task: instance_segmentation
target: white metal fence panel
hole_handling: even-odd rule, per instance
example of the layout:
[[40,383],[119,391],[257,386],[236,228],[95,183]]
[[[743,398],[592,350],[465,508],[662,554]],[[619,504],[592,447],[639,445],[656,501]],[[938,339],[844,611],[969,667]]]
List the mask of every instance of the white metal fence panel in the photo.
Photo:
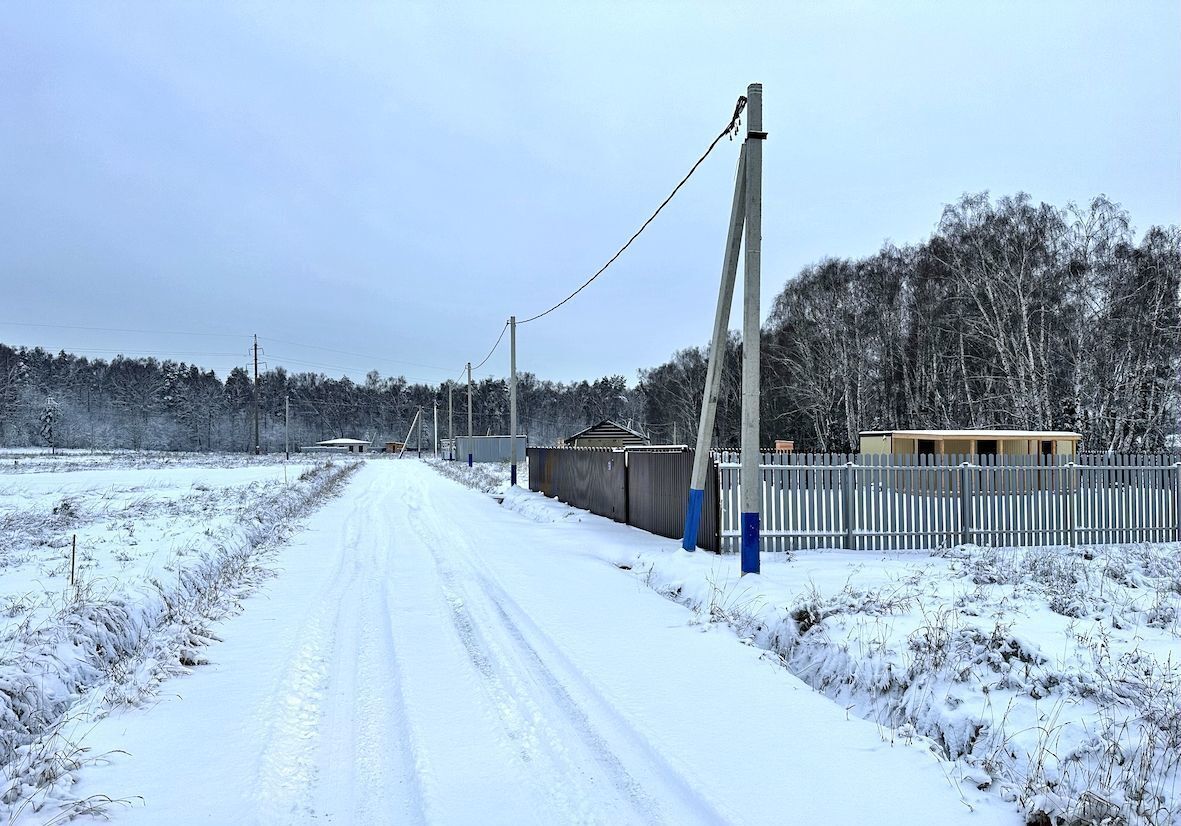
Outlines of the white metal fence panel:
[[[769,454],[762,454],[762,549],[768,551],[830,547],[860,550],[930,549],[968,542],[996,546],[1085,544],[1144,541],[1181,541],[1181,466],[1176,455],[996,456],[939,455]],[[736,550],[740,531],[739,454],[725,451],[719,457],[722,550]]]

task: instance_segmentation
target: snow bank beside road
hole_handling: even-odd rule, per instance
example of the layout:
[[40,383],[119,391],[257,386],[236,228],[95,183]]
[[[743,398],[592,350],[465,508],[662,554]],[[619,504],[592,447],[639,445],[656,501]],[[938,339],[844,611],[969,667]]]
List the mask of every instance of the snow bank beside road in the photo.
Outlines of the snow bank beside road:
[[702,622],[728,623],[747,641],[774,652],[791,672],[853,713],[879,724],[884,738],[925,742],[954,763],[964,782],[1018,803],[1038,823],[1085,823],[1121,816],[1129,824],[1172,824],[1181,818],[1178,768],[1181,758],[1181,641],[1177,614],[1181,603],[1181,564],[1176,543],[1059,548],[997,549],[968,546],[930,555],[818,551],[764,556],[762,576],[739,577],[736,557],[683,553],[672,540],[658,540],[522,490],[505,498],[505,506],[537,521],[589,521],[587,551],[633,573],[651,587],[693,609]]
[[[478,463],[469,468],[465,462],[432,459],[425,460],[428,465],[441,474],[470,488],[496,496],[504,496],[510,490],[510,469],[507,463]],[[518,464],[518,488],[528,490],[528,461]]]

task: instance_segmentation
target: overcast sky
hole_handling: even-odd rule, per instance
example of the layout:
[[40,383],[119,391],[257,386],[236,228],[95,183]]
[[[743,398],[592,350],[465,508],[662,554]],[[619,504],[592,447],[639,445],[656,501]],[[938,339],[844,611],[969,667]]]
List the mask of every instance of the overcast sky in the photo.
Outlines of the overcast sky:
[[[1181,221],[1181,3],[975,3],[414,3],[293,5],[288,3],[6,3],[0,16],[0,341],[85,353],[172,356],[225,372],[245,359],[250,334],[258,333],[270,364],[361,377],[370,368],[435,383],[458,375],[465,361],[483,359],[508,315],[531,316],[561,299],[602,264],[662,199],[726,122],[749,82],[765,84],[763,317],[786,280],[822,257],[871,255],[884,241],[919,242],[930,234],[944,204],[969,191],[1024,192],[1058,206],[1104,193],[1128,209],[1137,228]],[[725,141],[648,232],[594,285],[556,313],[519,329],[518,367],[559,381],[635,372],[709,338],[738,144]],[[508,349],[500,350],[481,373],[508,374]]]

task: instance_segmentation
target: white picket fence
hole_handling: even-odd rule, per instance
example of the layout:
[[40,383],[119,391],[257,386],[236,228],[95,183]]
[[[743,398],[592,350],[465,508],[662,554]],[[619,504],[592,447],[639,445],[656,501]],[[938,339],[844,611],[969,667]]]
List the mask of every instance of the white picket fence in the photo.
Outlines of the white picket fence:
[[[765,454],[761,458],[762,550],[773,551],[807,548],[842,548],[858,550],[931,549],[964,543],[999,546],[1068,545],[1146,541],[1181,541],[1181,463],[1176,455],[1004,456],[933,455],[901,456],[846,454]],[[718,453],[721,545],[723,551],[737,551],[740,533],[739,453]]]

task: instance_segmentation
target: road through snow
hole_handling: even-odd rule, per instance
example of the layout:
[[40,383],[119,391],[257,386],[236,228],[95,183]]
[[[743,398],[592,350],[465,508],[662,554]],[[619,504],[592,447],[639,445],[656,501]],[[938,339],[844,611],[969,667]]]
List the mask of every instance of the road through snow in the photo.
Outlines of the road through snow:
[[342,497],[322,509],[282,555],[282,573],[218,630],[224,641],[207,650],[212,664],[164,686],[182,696],[165,696],[152,709],[121,711],[100,722],[85,739],[94,754],[126,750],[82,771],[76,794],[134,799],[134,806],[109,811],[119,823],[645,823],[1017,823],[1017,815],[976,794],[972,811],[932,756],[914,747],[885,744],[876,727],[847,715],[723,629],[692,625],[689,611],[656,595],[584,549],[590,541],[658,541],[628,528],[563,532],[500,508],[490,498],[446,480],[418,462],[374,460],[360,471]]

